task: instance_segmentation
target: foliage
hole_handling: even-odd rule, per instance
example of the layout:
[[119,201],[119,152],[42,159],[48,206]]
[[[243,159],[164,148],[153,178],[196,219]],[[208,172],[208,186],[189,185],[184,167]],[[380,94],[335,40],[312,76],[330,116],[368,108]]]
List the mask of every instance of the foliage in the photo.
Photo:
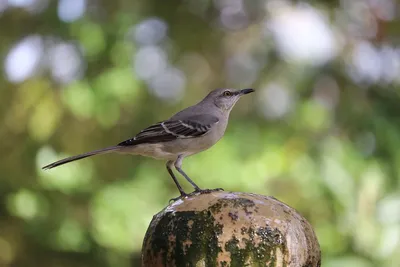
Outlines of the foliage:
[[128,138],[151,123],[165,119],[182,108],[195,103],[210,90],[218,87],[255,88],[257,92],[241,101],[234,109],[226,136],[212,149],[186,159],[183,168],[200,186],[271,195],[299,210],[314,226],[322,248],[324,266],[391,267],[400,261],[400,135],[399,112],[400,54],[398,39],[400,32],[399,6],[395,0],[374,1],[362,0],[292,2],[288,1],[196,1],[136,1],[36,0],[32,1],[0,1],[1,52],[4,60],[0,94],[1,141],[0,148],[0,225],[0,266],[138,266],[143,236],[152,216],[162,209],[178,193],[162,162],[139,157],[107,155],[90,158],[49,171],[40,170],[42,166],[59,158],[115,144]]

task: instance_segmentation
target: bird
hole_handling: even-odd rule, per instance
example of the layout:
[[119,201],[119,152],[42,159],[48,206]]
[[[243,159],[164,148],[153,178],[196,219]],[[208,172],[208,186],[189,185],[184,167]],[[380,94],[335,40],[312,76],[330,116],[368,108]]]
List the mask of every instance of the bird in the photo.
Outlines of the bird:
[[139,155],[165,161],[167,170],[180,193],[178,198],[188,196],[178,181],[173,171],[173,166],[193,187],[195,192],[204,192],[211,189],[201,189],[182,169],[183,160],[187,157],[198,153],[208,149],[214,145],[224,136],[228,123],[230,112],[241,97],[255,91],[251,88],[238,90],[227,88],[219,88],[208,93],[201,101],[196,104],[186,108],[166,120],[155,123],[144,129],[131,138],[112,146],[65,158],[42,167],[45,171],[74,161],[101,154],[113,153]]

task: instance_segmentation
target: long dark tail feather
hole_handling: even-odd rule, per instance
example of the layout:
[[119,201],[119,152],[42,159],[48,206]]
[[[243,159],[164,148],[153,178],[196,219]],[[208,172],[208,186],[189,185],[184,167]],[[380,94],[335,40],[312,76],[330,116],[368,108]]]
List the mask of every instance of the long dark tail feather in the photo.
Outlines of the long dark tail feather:
[[117,150],[120,148],[117,146],[113,146],[115,147],[108,147],[106,148],[93,151],[78,155],[69,157],[52,163],[47,165],[41,168],[47,170],[64,164],[78,160],[95,155],[109,153]]

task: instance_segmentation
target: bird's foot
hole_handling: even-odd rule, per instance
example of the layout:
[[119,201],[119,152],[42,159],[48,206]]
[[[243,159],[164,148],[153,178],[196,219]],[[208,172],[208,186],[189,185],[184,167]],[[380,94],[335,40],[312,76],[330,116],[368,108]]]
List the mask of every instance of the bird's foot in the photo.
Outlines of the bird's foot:
[[171,198],[169,201],[169,203],[172,203],[176,201],[184,198],[188,196],[189,195],[185,193],[181,193],[181,195],[175,198]]
[[181,192],[181,195],[175,198],[171,198],[169,201],[169,203],[172,203],[178,200],[183,199],[187,197],[199,194],[207,194],[212,192],[223,191],[225,190],[222,188],[208,189],[204,189],[196,188],[192,193],[188,194]]
[[195,190],[196,193],[204,194],[207,194],[213,192],[220,191],[224,191],[224,189],[223,188],[209,189],[199,189],[201,188]]

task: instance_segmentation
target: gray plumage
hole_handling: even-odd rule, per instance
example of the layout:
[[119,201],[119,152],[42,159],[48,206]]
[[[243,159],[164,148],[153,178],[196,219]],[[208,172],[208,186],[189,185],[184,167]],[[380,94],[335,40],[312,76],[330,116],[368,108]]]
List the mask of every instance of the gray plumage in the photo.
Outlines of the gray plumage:
[[216,89],[208,94],[202,101],[177,113],[167,120],[156,123],[144,129],[132,138],[124,141],[115,146],[105,148],[66,158],[44,166],[43,169],[50,169],[73,161],[100,154],[111,153],[118,153],[140,155],[160,159],[167,160],[167,169],[179,190],[182,196],[186,195],[172,171],[172,166],[188,180],[192,184],[196,191],[203,191],[181,170],[182,160],[186,157],[201,152],[211,147],[223,137],[227,126],[230,112],[235,104],[241,96],[253,92],[253,89],[234,90],[230,89]]

